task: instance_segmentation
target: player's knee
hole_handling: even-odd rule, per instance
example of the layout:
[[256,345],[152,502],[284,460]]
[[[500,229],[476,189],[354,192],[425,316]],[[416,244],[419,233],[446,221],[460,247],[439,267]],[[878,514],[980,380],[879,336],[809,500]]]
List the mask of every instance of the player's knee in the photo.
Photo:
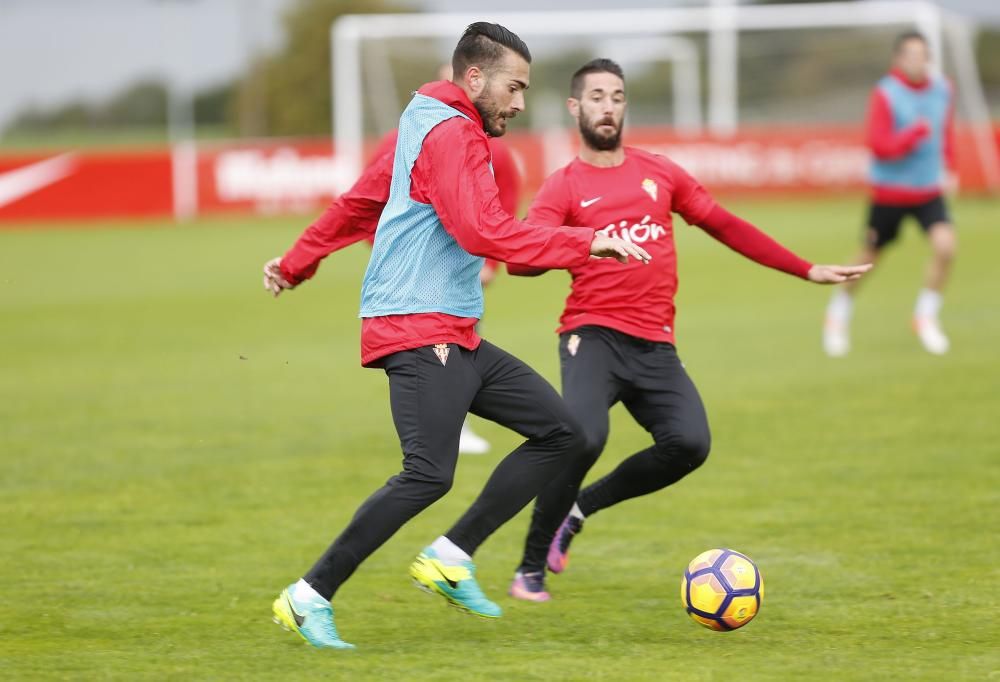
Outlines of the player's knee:
[[425,483],[428,498],[435,501],[446,495],[452,487],[453,483],[453,475],[447,475],[443,473],[439,475],[428,477]]
[[561,450],[567,449],[580,438],[580,427],[576,422],[567,416],[550,423],[549,428],[543,432],[534,436],[536,440],[544,442],[551,446]]
[[707,430],[702,432],[691,432],[683,435],[679,440],[677,447],[678,456],[686,463],[691,471],[695,470],[703,464],[706,460],[710,451],[711,443],[709,434]]
[[557,424],[550,438],[560,451],[571,457],[583,460],[588,457],[588,437],[585,429],[571,416],[565,415]]
[[453,484],[454,472],[438,468],[431,468],[417,469],[410,467],[405,467],[403,472],[393,478],[391,482],[398,486],[404,487],[411,491],[415,496],[423,499],[429,504],[439,499],[448,493]]
[[582,459],[590,465],[596,461],[604,449],[607,439],[607,431],[589,430],[584,429],[579,445],[579,450]]
[[671,434],[665,443],[657,443],[657,451],[664,457],[675,463],[683,463],[689,472],[695,470],[705,462],[709,454],[711,446],[711,437],[707,429],[701,430],[691,430]]
[[957,251],[957,240],[955,236],[954,230],[947,226],[935,227],[932,233],[932,246],[935,256],[939,259],[945,261],[950,261],[954,259]]
[[580,453],[584,451],[588,442],[585,430],[575,419],[569,419],[564,424],[565,436],[564,438],[566,450],[572,453]]

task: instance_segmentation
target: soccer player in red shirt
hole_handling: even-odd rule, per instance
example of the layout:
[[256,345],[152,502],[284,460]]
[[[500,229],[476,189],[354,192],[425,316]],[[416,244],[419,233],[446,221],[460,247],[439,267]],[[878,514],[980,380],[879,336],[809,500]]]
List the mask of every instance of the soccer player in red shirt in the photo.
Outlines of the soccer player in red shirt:
[[[858,262],[874,263],[897,238],[902,220],[913,216],[927,237],[932,254],[926,273],[923,287],[918,294],[913,315],[913,329],[927,352],[939,355],[947,352],[950,344],[939,323],[942,293],[949,276],[957,245],[956,236],[943,195],[956,189],[953,88],[945,78],[931,73],[930,54],[926,38],[918,32],[905,32],[894,43],[892,67],[872,91],[866,125],[868,146],[872,154],[870,173],[871,196],[864,242]],[[832,358],[846,355],[850,349],[849,326],[858,283],[850,282],[835,291],[828,306],[823,331],[823,348]]]
[[484,595],[476,580],[472,555],[485,539],[520,510],[580,452],[581,430],[554,389],[526,364],[477,336],[475,325],[482,313],[481,266],[485,256],[544,267],[572,267],[598,256],[650,259],[640,246],[581,227],[542,227],[516,220],[502,209],[489,161],[488,135],[503,136],[507,120],[524,108],[524,90],[528,87],[530,54],[522,40],[500,25],[477,22],[468,27],[453,53],[454,80],[429,83],[419,89],[401,116],[395,153],[370,167],[360,181],[327,210],[326,233],[310,228],[284,257],[265,264],[265,286],[276,295],[309,277],[317,266],[308,255],[316,242],[342,247],[376,233],[372,254],[361,289],[362,364],[383,369],[389,380],[391,413],[403,450],[403,469],[360,505],[351,521],[304,577],[282,590],[272,607],[275,620],[318,648],[352,649],[338,634],[330,599],[363,561],[411,518],[445,495],[452,485],[462,421],[469,412],[507,426],[527,439],[498,465],[478,498],[453,527],[420,552],[408,571],[417,583],[465,611],[485,617],[500,617],[502,610]]
[[[543,602],[551,597],[545,587],[545,568],[557,573],[566,568],[570,541],[582,529],[584,518],[627,499],[654,492],[677,482],[702,464],[709,452],[710,436],[704,406],[675,349],[674,296],[678,285],[671,213],[676,213],[737,252],[761,264],[821,284],[857,279],[871,266],[816,266],[795,255],[747,222],[724,210],[695,179],[667,158],[620,143],[627,103],[622,69],[610,59],[597,59],[581,67],[572,78],[568,109],[578,123],[582,142],[578,158],[548,177],[529,210],[528,222],[546,225],[601,225],[600,232],[642,245],[653,256],[650,266],[609,267],[605,262],[592,261],[570,268],[572,283],[559,329],[563,398],[585,431],[584,457],[573,461],[537,498],[522,561],[509,591],[516,598]],[[580,490],[584,477],[603,450],[609,432],[608,410],[619,401],[651,435],[653,445],[625,459],[611,474]],[[538,275],[545,269],[508,262],[509,274]]]

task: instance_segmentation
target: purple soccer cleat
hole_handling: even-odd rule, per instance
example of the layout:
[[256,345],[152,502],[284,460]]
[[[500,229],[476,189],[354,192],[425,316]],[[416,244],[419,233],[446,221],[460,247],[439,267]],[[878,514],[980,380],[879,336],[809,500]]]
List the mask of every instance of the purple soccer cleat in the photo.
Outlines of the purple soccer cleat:
[[560,573],[565,570],[569,562],[569,546],[574,536],[582,531],[583,520],[573,516],[567,516],[556,532],[550,545],[547,557],[547,565],[549,570],[554,573]]
[[551,599],[551,595],[546,591],[544,581],[544,572],[521,573],[519,570],[515,576],[508,593],[513,598],[527,601],[542,602],[547,601]]

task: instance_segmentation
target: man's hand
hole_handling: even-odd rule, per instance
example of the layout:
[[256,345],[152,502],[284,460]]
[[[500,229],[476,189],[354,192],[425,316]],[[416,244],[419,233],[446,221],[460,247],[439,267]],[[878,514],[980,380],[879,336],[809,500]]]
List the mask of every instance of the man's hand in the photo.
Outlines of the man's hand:
[[266,262],[263,269],[264,275],[263,281],[264,287],[267,291],[271,292],[274,297],[279,296],[283,290],[294,288],[294,285],[285,280],[281,272],[280,267],[281,258],[277,257]]
[[651,256],[642,248],[632,243],[616,238],[595,234],[590,249],[591,256],[614,258],[622,263],[627,263],[630,256],[647,264],[651,260]]
[[872,264],[865,264],[863,265],[850,266],[832,265],[815,265],[810,268],[807,277],[812,282],[822,284],[832,284],[856,280],[873,268]]
[[929,136],[932,131],[932,127],[928,118],[922,117],[912,125],[910,129],[916,139],[921,140]]

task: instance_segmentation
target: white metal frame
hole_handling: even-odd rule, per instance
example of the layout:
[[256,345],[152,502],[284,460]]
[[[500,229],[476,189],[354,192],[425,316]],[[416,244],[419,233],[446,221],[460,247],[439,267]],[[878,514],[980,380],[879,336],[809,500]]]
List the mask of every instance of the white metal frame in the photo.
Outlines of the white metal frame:
[[[571,35],[594,38],[614,36],[669,36],[680,32],[703,31],[709,34],[708,65],[708,127],[715,135],[724,136],[734,133],[738,120],[738,37],[740,31],[897,25],[914,26],[927,36],[935,60],[941,56],[945,21],[955,19],[931,3],[920,0],[823,3],[739,6],[728,0],[716,0],[711,6],[698,8],[633,9],[518,12],[504,12],[495,14],[447,13],[355,15],[342,16],[331,26],[334,95],[333,124],[339,183],[358,176],[363,162],[362,76],[361,43],[366,39],[418,37],[457,38],[468,24],[485,19],[500,23],[523,35]],[[984,113],[980,103],[985,101],[974,60],[969,60],[967,51],[956,60],[958,88],[966,98],[967,115],[982,128],[990,121],[975,120]],[[991,188],[1000,187],[1000,173],[995,146],[977,145]]]

